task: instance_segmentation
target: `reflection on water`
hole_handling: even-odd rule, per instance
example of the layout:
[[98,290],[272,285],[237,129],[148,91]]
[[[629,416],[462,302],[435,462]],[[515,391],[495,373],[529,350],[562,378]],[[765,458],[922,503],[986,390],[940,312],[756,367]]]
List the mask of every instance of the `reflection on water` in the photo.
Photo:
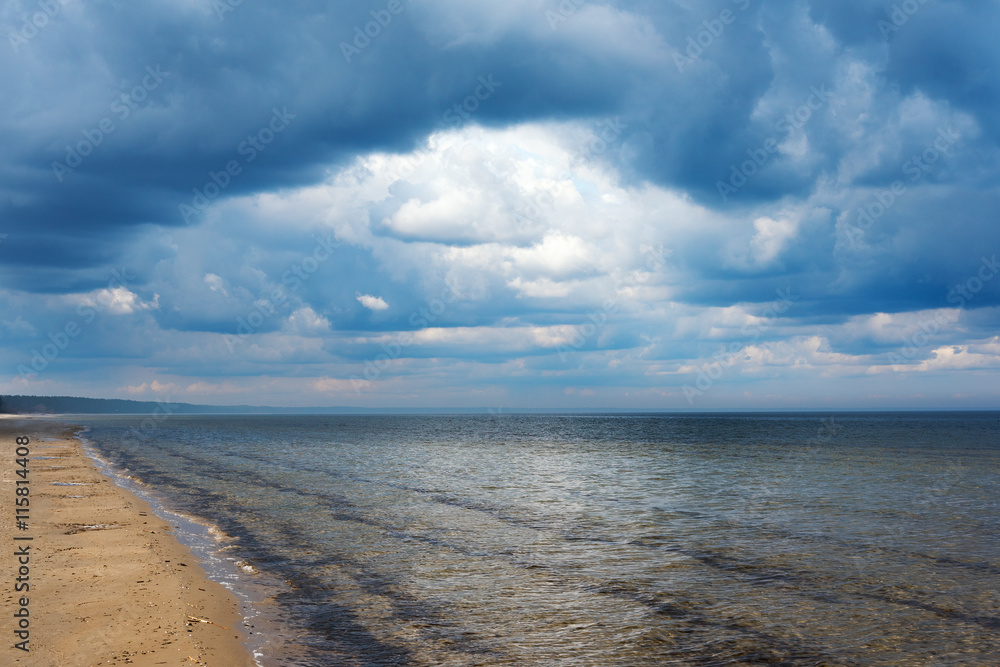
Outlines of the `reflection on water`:
[[865,665],[998,664],[1000,544],[1000,417],[996,413],[836,415],[207,417],[173,417],[138,430],[138,418],[84,418],[89,437],[108,459],[164,496],[166,505],[207,518],[234,538],[229,555],[282,582],[262,611],[276,624],[264,664],[567,665]]

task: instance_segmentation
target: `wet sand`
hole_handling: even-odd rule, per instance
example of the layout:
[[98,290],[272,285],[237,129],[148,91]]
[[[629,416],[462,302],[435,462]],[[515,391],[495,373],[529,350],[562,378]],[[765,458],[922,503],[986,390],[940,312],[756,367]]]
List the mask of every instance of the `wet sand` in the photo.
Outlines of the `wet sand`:
[[[237,600],[225,587],[208,580],[189,550],[174,538],[171,525],[155,516],[145,502],[114,484],[96,469],[67,425],[36,419],[18,419],[4,414],[0,420],[0,577],[2,581],[0,664],[68,667],[104,665],[200,665],[234,667],[255,665],[246,647]],[[29,471],[30,507],[27,531],[17,529],[15,510],[18,469],[15,437],[30,437]],[[16,635],[27,608],[28,653],[14,646],[24,638]],[[17,582],[22,560],[28,560],[28,581]],[[27,591],[15,592],[17,583],[30,585]]]

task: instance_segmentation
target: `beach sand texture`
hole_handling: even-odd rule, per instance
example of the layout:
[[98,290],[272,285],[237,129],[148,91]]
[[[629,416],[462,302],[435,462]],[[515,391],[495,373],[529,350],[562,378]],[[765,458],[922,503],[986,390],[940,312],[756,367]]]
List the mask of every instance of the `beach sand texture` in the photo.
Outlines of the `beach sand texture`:
[[[174,539],[171,525],[156,517],[142,500],[114,484],[96,469],[69,427],[45,420],[0,418],[0,449],[3,453],[0,489],[0,573],[2,589],[0,664],[63,667],[106,665],[201,665],[235,667],[254,664],[244,644],[244,632],[236,598],[220,584],[208,580],[189,550]],[[15,437],[30,437],[30,508],[28,530],[17,530],[15,512],[17,470]],[[16,648],[21,598],[27,598],[29,628],[28,653]],[[15,592],[21,557],[15,552],[29,545],[30,591]]]

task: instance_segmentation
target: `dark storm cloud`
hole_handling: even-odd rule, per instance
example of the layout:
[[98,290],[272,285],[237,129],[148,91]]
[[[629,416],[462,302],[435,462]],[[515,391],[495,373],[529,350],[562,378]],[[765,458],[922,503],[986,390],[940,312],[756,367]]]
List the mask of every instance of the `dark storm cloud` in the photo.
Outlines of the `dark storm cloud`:
[[[472,43],[442,50],[432,48],[414,26],[409,1],[366,49],[346,62],[341,43],[355,41],[355,28],[373,20],[367,8],[331,8],[328,3],[298,3],[292,8],[245,2],[219,18],[209,2],[181,7],[107,2],[68,7],[28,42],[2,52],[5,73],[0,80],[8,101],[1,129],[9,155],[0,207],[9,234],[34,238],[47,234],[75,233],[109,247],[129,239],[137,225],[149,223],[171,226],[195,222],[178,211],[179,204],[194,206],[222,180],[228,181],[220,197],[317,181],[326,167],[373,148],[410,149],[426,132],[441,127],[446,111],[475,90],[482,76],[503,86],[503,94],[476,116],[481,123],[500,123],[538,117],[600,114],[627,86],[616,74],[626,65],[566,43],[560,52],[541,47],[535,39],[513,33],[488,46]],[[2,250],[20,263],[64,267],[67,250],[25,241]],[[279,137],[268,134],[276,110],[287,126]],[[19,12],[9,10],[8,25],[18,25]],[[236,162],[238,173],[224,174],[227,165]],[[29,15],[33,7],[23,2],[21,10]]]
[[[118,1],[66,7],[29,41],[3,52],[7,105],[2,131],[10,157],[0,208],[10,230],[23,234],[83,230],[106,242],[142,223],[185,225],[177,205],[191,203],[232,160],[241,167],[220,196],[299,185],[320,179],[325,168],[373,148],[409,149],[441,122],[448,109],[472,91],[483,74],[502,82],[502,92],[475,114],[477,123],[500,124],[536,119],[626,114],[629,127],[624,141],[639,153],[627,167],[639,177],[686,190],[717,206],[717,183],[770,138],[783,139],[775,124],[807,100],[813,86],[831,86],[840,45],[819,53],[803,20],[816,19],[852,49],[888,52],[887,84],[920,89],[972,112],[993,135],[996,87],[990,38],[997,24],[998,10],[974,5],[919,3],[919,10],[884,39],[878,21],[892,18],[890,8],[872,2],[834,8],[800,3],[769,4],[736,0],[701,3],[687,10],[672,4],[642,11],[676,66],[667,68],[579,38],[583,9],[548,31],[541,5],[486,39],[465,39],[447,31],[476,19],[476,11],[444,3],[426,6],[400,1],[396,15],[378,3],[340,7],[314,2],[279,7],[247,2],[223,10],[213,3],[135,5]],[[807,129],[822,158],[805,170],[788,167],[778,155],[738,193],[744,203],[808,192],[822,172],[835,166],[847,147],[826,129],[830,109],[822,108]],[[285,132],[257,152],[251,138],[266,129],[275,108],[294,116]],[[788,91],[787,106],[756,118],[755,107],[774,84]],[[53,174],[53,163],[76,162],[73,148],[87,149],[98,136],[102,142],[70,173]],[[27,1],[7,11],[7,24],[14,28],[36,8]],[[776,83],[775,57],[795,63]],[[385,17],[374,38],[364,35],[365,25]],[[25,248],[23,255],[45,263],[44,255]]]

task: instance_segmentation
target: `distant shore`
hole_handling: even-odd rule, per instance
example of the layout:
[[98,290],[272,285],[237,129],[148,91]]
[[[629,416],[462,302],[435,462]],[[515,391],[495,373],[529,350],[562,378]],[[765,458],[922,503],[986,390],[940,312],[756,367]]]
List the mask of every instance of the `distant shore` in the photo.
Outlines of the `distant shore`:
[[[6,582],[2,613],[5,641],[0,647],[0,664],[75,667],[101,664],[243,666],[255,665],[247,649],[237,599],[224,587],[208,579],[190,551],[173,537],[171,525],[155,516],[147,504],[97,471],[74,434],[76,429],[66,424],[14,415],[0,415],[0,450],[4,453],[0,487],[0,537],[4,545],[0,566]],[[18,457],[18,437],[30,438],[28,457]],[[30,502],[20,517],[28,516],[19,528],[16,502],[26,497]],[[27,458],[26,474],[17,459]],[[18,487],[30,489],[19,496]],[[19,578],[21,591],[14,591]]]

